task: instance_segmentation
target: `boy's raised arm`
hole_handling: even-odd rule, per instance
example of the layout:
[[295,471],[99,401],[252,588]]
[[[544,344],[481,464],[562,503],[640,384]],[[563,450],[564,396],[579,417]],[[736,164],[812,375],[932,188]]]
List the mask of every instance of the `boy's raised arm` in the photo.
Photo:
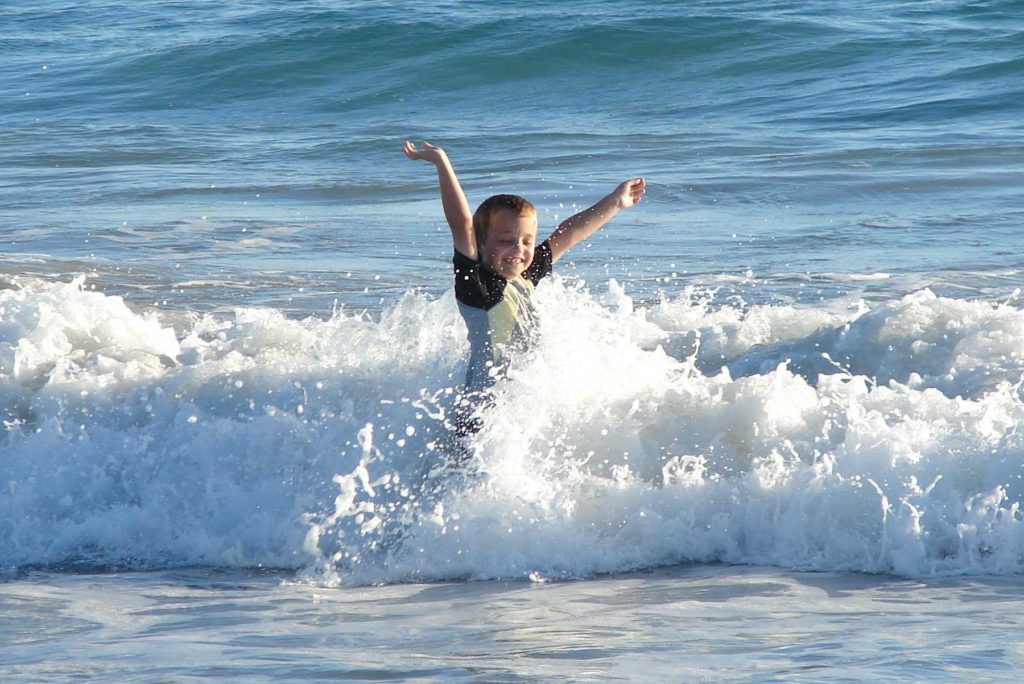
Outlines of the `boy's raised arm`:
[[436,166],[443,208],[445,216],[451,230],[455,248],[464,255],[474,261],[479,257],[473,229],[473,217],[463,191],[454,170],[443,149],[424,141],[420,150],[412,141],[405,141],[403,150],[407,157],[429,161]]
[[574,215],[562,222],[549,238],[553,262],[557,260],[571,248],[598,230],[622,209],[634,206],[638,203],[645,192],[645,182],[643,178],[634,178],[621,183],[616,189],[593,206]]

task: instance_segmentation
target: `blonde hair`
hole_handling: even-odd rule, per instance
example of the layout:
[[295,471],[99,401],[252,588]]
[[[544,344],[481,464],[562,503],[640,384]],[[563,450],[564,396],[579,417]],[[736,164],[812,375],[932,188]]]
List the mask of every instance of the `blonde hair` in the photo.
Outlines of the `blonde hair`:
[[486,240],[490,227],[491,219],[496,211],[506,209],[514,212],[520,217],[535,216],[537,212],[533,204],[521,196],[509,194],[500,194],[489,197],[480,204],[473,216],[473,228],[478,248],[481,248]]

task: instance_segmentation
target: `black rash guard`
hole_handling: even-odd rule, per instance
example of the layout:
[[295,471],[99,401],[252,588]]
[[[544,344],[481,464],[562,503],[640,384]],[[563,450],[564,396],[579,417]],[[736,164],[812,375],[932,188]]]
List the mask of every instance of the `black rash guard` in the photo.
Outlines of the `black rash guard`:
[[460,312],[466,323],[471,350],[465,386],[469,392],[486,389],[506,369],[511,355],[525,347],[537,323],[537,316],[532,299],[535,285],[552,272],[552,254],[549,242],[545,241],[536,247],[531,265],[518,278],[506,279],[481,262],[472,260],[455,250],[454,256],[455,292]]

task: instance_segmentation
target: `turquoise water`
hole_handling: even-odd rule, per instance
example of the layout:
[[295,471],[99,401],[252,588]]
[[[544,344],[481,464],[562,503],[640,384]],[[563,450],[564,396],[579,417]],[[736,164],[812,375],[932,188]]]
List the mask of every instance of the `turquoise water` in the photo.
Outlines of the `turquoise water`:
[[[592,249],[574,255],[580,275],[599,282],[608,270],[649,295],[658,276],[753,272],[767,281],[754,296],[794,295],[787,276],[884,272],[925,277],[926,283],[963,285],[971,293],[1020,269],[1021,4],[856,2],[837,9],[832,3],[652,3],[625,13],[608,2],[527,4],[497,11],[486,3],[448,3],[429,9],[398,3],[188,3],[44,3],[4,12],[3,122],[4,273],[39,273],[96,272],[104,289],[121,292],[156,286],[171,307],[207,310],[243,298],[300,313],[321,313],[336,298],[379,310],[407,287],[444,290],[447,241],[428,170],[411,165],[398,151],[403,138],[428,138],[448,148],[475,203],[496,190],[520,191],[535,200],[551,228],[573,205],[589,205],[625,176],[644,174],[651,184],[647,207],[595,238]],[[216,274],[217,286],[182,286]]]
[[[892,678],[997,681],[1021,665],[1020,651],[992,627],[1016,612],[1024,555],[1024,312],[1021,308],[1024,2],[718,2],[446,3],[145,1],[57,3],[0,8],[0,644],[0,673],[31,682],[73,679],[76,670],[119,681],[300,678],[631,681],[656,671],[741,681]],[[543,333],[503,386],[492,417],[472,444],[476,476],[424,487],[468,352],[451,290],[451,246],[431,169],[401,154],[403,139],[429,140],[447,148],[473,205],[496,192],[522,192],[539,207],[542,233],[636,174],[648,179],[646,199],[575,249],[537,293]],[[475,628],[498,607],[510,616],[506,632]],[[324,644],[342,653],[316,667],[303,660]],[[376,622],[418,635],[412,651]],[[556,615],[581,633],[527,624]],[[421,594],[442,611],[396,609]],[[299,636],[275,642],[264,627]]]

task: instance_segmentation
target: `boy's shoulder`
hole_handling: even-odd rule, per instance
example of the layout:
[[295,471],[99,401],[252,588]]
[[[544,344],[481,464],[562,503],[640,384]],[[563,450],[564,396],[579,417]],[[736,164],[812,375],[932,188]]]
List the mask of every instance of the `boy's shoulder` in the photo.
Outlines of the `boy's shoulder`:
[[523,273],[523,277],[530,281],[535,285],[543,278],[551,274],[553,265],[553,256],[549,238],[535,248],[533,260],[529,268]]

